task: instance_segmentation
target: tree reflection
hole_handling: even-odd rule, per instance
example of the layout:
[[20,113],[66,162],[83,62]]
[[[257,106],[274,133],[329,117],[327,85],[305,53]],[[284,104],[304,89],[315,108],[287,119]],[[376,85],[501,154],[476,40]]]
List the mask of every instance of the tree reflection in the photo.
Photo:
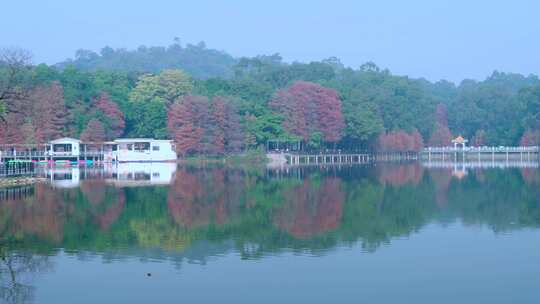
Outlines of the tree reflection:
[[429,174],[434,183],[435,193],[435,198],[436,202],[439,206],[443,206],[447,204],[448,200],[447,194],[452,180],[452,169],[448,168],[444,168],[440,169],[435,169],[429,170]]
[[275,224],[281,229],[285,230],[297,238],[308,238],[318,234],[332,230],[337,228],[340,222],[342,214],[342,206],[345,196],[341,188],[341,179],[334,177],[323,178],[323,181],[306,179],[301,185],[288,189],[283,196],[283,203],[277,210],[274,217]]
[[3,303],[32,303],[34,296],[34,288],[31,284],[33,277],[36,273],[48,270],[51,266],[47,256],[39,256],[26,251],[18,250],[10,251],[4,246],[0,248],[0,283],[0,298]]
[[66,213],[69,212],[69,207],[65,204],[64,197],[57,192],[52,190],[48,185],[38,183],[35,187],[34,195],[27,197],[23,197],[16,199],[9,199],[0,203],[0,210],[2,217],[3,235],[17,236],[26,235],[35,235],[40,238],[55,242],[61,241],[63,237],[63,228],[66,217]]
[[121,214],[125,206],[125,197],[123,189],[110,186],[107,186],[104,180],[94,179],[92,180],[87,180],[82,182],[80,187],[81,191],[90,204],[90,208],[94,218],[94,222],[103,230],[105,231],[109,230],[111,226],[118,218]]
[[177,171],[175,181],[171,187],[167,202],[170,213],[177,224],[187,228],[193,228],[210,225],[210,224],[223,225],[227,223],[230,217],[238,211],[238,206],[240,202],[240,196],[244,189],[240,180],[235,172],[226,173],[220,169],[210,171],[203,171],[191,172],[184,170]]
[[485,170],[471,170],[458,178],[448,169],[423,169],[416,163],[400,165],[380,164],[367,168],[347,167],[317,168],[281,171],[276,173],[234,168],[179,168],[172,183],[169,187],[153,186],[120,188],[112,186],[99,177],[82,181],[79,189],[62,189],[43,184],[37,184],[27,197],[0,196],[0,239],[17,242],[24,249],[30,251],[40,248],[44,252],[54,252],[55,248],[65,248],[70,250],[111,251],[121,248],[153,250],[159,249],[177,253],[186,251],[202,242],[217,242],[232,244],[246,258],[255,258],[289,249],[315,251],[330,249],[339,244],[360,244],[370,252],[395,238],[414,234],[430,223],[450,223],[458,221],[467,224],[484,225],[497,232],[523,228],[540,227],[540,192],[538,170],[499,169]]
[[415,162],[413,163],[407,163],[403,164],[395,163],[382,163],[377,166],[377,174],[379,178],[380,183],[384,184],[388,183],[392,185],[404,185],[410,183],[417,185],[421,180],[423,176],[424,170],[420,163]]

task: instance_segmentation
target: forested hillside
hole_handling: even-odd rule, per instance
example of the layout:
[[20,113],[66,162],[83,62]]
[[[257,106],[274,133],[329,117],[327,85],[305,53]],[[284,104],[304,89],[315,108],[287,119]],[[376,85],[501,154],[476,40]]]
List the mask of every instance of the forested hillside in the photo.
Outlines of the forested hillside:
[[140,48],[135,51],[104,49],[101,54],[79,51],[76,60],[53,66],[31,65],[26,52],[19,50],[4,50],[0,67],[0,98],[3,108],[0,143],[39,143],[61,136],[79,137],[97,142],[122,136],[168,138],[176,139],[180,155],[234,153],[265,144],[268,139],[286,139],[303,141],[305,148],[377,149],[381,151],[414,151],[426,145],[439,146],[448,145],[452,136],[463,135],[475,145],[537,145],[540,135],[540,81],[538,77],[496,72],[482,81],[465,80],[459,86],[447,81],[432,82],[396,75],[371,63],[367,63],[358,68],[345,67],[336,57],[309,63],[285,63],[279,55],[235,59],[226,54],[206,49],[203,45],[182,47],[178,44],[165,48]]
[[103,47],[99,53],[88,50],[81,49],[76,52],[74,59],[67,60],[56,65],[59,69],[72,65],[84,71],[94,71],[102,69],[109,70],[131,72],[158,72],[164,69],[180,69],[184,70],[194,77],[199,78],[221,77],[228,78],[232,77],[232,73],[236,60],[227,53],[212,49],[206,48],[205,42],[201,42],[195,45],[187,44],[184,48],[178,41],[167,47],[151,47],[141,46],[135,50],[118,49],[114,49],[110,47]]

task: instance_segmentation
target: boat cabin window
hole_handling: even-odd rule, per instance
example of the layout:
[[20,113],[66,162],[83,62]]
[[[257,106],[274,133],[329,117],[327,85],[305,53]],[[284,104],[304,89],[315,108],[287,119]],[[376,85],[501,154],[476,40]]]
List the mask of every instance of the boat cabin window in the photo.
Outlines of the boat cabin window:
[[150,180],[150,174],[143,172],[135,172],[133,178],[135,180]]
[[149,151],[150,149],[150,143],[148,142],[138,142],[134,144],[135,150],[135,151],[140,152]]
[[72,150],[72,145],[70,144],[54,144],[53,147],[53,151],[56,152],[71,152]]
[[53,173],[53,180],[57,181],[62,180],[71,180],[73,179],[73,175],[70,173]]
[[160,147],[158,146],[153,146],[152,149],[154,151],[159,151],[160,149]]
[[133,144],[129,144],[121,143],[123,144],[119,144],[118,147],[121,150],[132,150],[133,146]]

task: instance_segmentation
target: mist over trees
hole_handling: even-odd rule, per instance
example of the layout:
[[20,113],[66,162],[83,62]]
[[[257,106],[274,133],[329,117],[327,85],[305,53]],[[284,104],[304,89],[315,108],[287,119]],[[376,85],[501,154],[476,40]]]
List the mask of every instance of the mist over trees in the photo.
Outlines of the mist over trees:
[[76,52],[74,59],[69,60],[56,64],[57,67],[62,68],[72,65],[81,70],[85,71],[108,70],[134,72],[153,73],[157,73],[165,69],[180,69],[184,70],[191,75],[197,78],[224,77],[228,78],[232,76],[232,68],[236,64],[236,60],[230,55],[224,52],[206,48],[205,42],[201,42],[195,45],[189,44],[182,46],[178,38],[174,43],[167,47],[153,47],[141,46],[135,50],[115,49],[107,46],[101,49],[99,53],[93,51],[81,49]]
[[0,57],[0,103],[1,107],[0,144],[40,143],[60,136],[84,137],[96,141],[124,137],[174,138],[180,155],[203,154],[221,155],[263,146],[268,139],[300,140],[305,148],[376,149],[383,151],[417,151],[425,145],[447,146],[451,138],[461,134],[474,145],[538,145],[540,138],[540,81],[537,76],[495,72],[483,81],[465,80],[458,85],[447,81],[433,82],[396,75],[370,62],[358,68],[345,67],[336,57],[309,63],[285,63],[278,54],[236,59],[222,52],[208,49],[203,45],[181,47],[178,41],[166,48],[142,47],[134,51],[105,49],[100,54],[78,51],[75,59],[54,66],[32,65],[27,52],[20,50],[3,50]]

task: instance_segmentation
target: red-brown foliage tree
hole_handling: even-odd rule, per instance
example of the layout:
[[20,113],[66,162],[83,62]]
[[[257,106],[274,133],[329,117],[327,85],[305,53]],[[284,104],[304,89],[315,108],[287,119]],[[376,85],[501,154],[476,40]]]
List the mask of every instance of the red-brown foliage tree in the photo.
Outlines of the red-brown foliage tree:
[[224,150],[226,152],[240,152],[244,143],[245,133],[241,123],[241,119],[236,108],[231,100],[227,98],[219,96],[213,98],[214,107],[213,112],[214,120],[219,129],[216,133],[220,136],[223,136]]
[[520,145],[523,146],[538,146],[540,143],[540,132],[535,130],[526,130],[522,136],[520,140]]
[[424,146],[423,139],[420,133],[415,129],[409,134],[403,130],[399,130],[393,131],[386,133],[381,133],[378,138],[376,144],[376,150],[383,152],[416,152],[421,150]]
[[49,86],[43,87],[38,87],[31,92],[30,99],[32,103],[32,111],[33,117],[32,122],[36,128],[35,135],[37,142],[42,143],[61,137],[66,123],[66,116],[67,114],[64,102],[63,89],[59,82],[54,82]]
[[178,152],[185,156],[187,154],[199,151],[204,132],[203,125],[208,106],[208,101],[206,97],[198,96],[186,96],[173,104],[169,110],[168,115],[167,127],[172,138],[176,143],[177,152]]
[[118,137],[122,135],[124,131],[125,125],[124,115],[116,103],[112,101],[107,93],[101,93],[99,97],[94,100],[94,103],[97,109],[102,112],[105,120],[104,122],[107,127],[106,130],[106,135],[107,139],[113,139]]
[[0,139],[1,143],[17,144],[26,143],[43,143],[62,136],[66,120],[66,109],[64,103],[63,89],[59,82],[54,82],[48,86],[39,86],[32,89],[24,100],[18,100],[15,102],[7,104],[7,114],[4,122],[0,127]]
[[244,138],[244,134],[242,126],[240,122],[240,117],[237,112],[231,101],[223,97],[214,97],[211,104],[205,96],[185,96],[174,104],[169,109],[167,126],[170,134],[177,145],[177,151],[183,155],[192,153],[215,154],[222,154],[226,152],[235,152],[240,151]]
[[84,130],[81,134],[80,138],[82,141],[89,142],[102,142],[106,140],[105,130],[102,123],[97,119],[93,119],[88,122],[88,123],[85,129]]
[[323,140],[329,142],[337,142],[341,138],[343,129],[345,125],[341,108],[342,106],[338,94],[335,90],[323,87],[317,84],[309,82],[299,81],[292,84],[289,88],[278,91],[273,99],[270,101],[269,106],[275,111],[283,115],[284,119],[283,125],[286,130],[292,134],[303,138],[304,141],[308,141],[313,133],[320,132],[323,136]]
[[215,124],[214,138],[213,142],[214,146],[214,151],[221,154],[225,152],[225,132],[227,128],[226,105],[225,100],[220,97],[214,97],[212,104],[212,109],[213,121]]
[[440,147],[449,146],[451,143],[452,135],[448,127],[448,123],[446,107],[440,103],[436,108],[435,117],[435,127],[428,142],[428,145],[434,147]]
[[[27,137],[26,133],[34,132],[35,128],[31,122],[24,122],[24,117],[15,113],[8,113],[5,117],[5,121],[0,124],[0,139],[2,144],[29,143],[26,137]],[[25,126],[22,128],[18,127],[20,126]]]

